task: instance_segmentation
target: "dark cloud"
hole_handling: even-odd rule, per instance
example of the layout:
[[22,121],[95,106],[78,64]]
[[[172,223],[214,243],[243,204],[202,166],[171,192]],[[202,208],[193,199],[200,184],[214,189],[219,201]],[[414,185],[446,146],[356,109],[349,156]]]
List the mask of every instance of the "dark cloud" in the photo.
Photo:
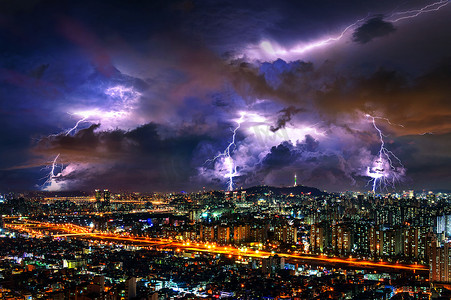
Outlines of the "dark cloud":
[[277,120],[276,126],[271,126],[270,129],[273,132],[285,127],[286,123],[290,121],[293,115],[304,111],[303,109],[297,108],[290,106],[279,111],[279,116]]
[[365,44],[371,41],[375,38],[385,36],[392,33],[396,31],[394,25],[390,23],[383,20],[383,16],[381,15],[372,18],[367,21],[362,25],[355,30],[353,34],[353,41],[361,44]]
[[426,132],[443,133],[451,131],[450,123],[451,117],[451,103],[448,101],[451,89],[447,82],[451,79],[451,65],[448,61],[416,78],[408,78],[395,71],[391,71],[382,69],[367,77],[349,78],[339,78],[324,91],[318,92],[316,104],[321,111],[330,115],[335,115],[359,111],[388,118],[394,123],[404,126],[391,126],[391,130],[394,130],[400,134],[421,134]]
[[[446,168],[451,165],[443,147],[451,129],[450,87],[451,75],[448,10],[425,14],[418,18],[396,23],[396,28],[379,14],[368,20],[350,35],[348,31],[339,42],[331,42],[310,52],[270,58],[253,53],[265,39],[284,50],[305,45],[339,34],[342,29],[371,12],[387,13],[399,5],[400,10],[411,9],[407,4],[385,0],[374,2],[352,0],[341,2],[326,0],[320,2],[203,0],[197,1],[88,1],[68,2],[31,0],[22,5],[0,2],[0,118],[1,186],[30,188],[33,176],[38,181],[47,171],[38,172],[37,167],[45,166],[58,154],[66,167],[56,179],[70,189],[101,187],[148,190],[194,189],[199,186],[224,187],[224,176],[209,176],[224,167],[218,162],[206,165],[205,161],[223,151],[231,140],[231,132],[241,114],[248,111],[266,121],[244,124],[237,134],[233,156],[240,174],[237,180],[240,184],[287,184],[295,172],[303,183],[339,190],[350,187],[363,188],[367,179],[362,174],[377,151],[380,141],[365,113],[389,118],[393,125],[381,118],[376,122],[387,136],[387,145],[402,158],[414,181],[419,181],[422,168],[438,186],[446,186]],[[94,112],[94,116],[69,135],[64,134],[82,117],[74,112]],[[268,136],[259,141],[254,125],[267,128]],[[431,137],[427,135],[414,136],[432,131],[434,150],[425,146]],[[117,88],[115,95],[107,91]],[[273,142],[286,137],[285,142]]]
[[93,125],[88,128],[79,131],[73,136],[58,135],[45,138],[40,141],[33,150],[36,155],[47,157],[53,155],[60,154],[60,162],[66,165],[69,170],[73,164],[74,170],[55,178],[60,182],[69,182],[73,188],[86,190],[96,186],[109,186],[124,189],[137,189],[145,191],[169,190],[173,187],[183,189],[189,188],[189,177],[196,172],[191,161],[200,142],[208,137],[188,133],[170,138],[164,138],[160,136],[158,126],[154,124],[148,124],[129,131],[120,130],[98,131],[99,125]]

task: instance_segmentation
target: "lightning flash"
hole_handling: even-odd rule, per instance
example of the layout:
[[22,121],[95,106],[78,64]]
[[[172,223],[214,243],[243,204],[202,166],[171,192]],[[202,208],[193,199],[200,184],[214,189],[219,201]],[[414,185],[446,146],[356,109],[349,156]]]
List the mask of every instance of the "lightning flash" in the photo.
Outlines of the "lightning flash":
[[244,121],[245,113],[241,113],[240,118],[236,121],[237,125],[232,131],[232,139],[224,151],[220,153],[212,159],[207,160],[206,162],[214,162],[221,159],[221,162],[226,171],[224,177],[228,179],[227,183],[228,185],[228,190],[231,191],[234,189],[234,185],[233,178],[238,175],[237,168],[231,154],[236,147],[236,136],[237,132],[240,128],[243,121]]
[[[267,40],[262,41],[258,46],[258,51],[262,51],[268,55],[275,57],[280,57],[303,54],[312,50],[338,42],[348,35],[348,32],[358,27],[365,21],[371,18],[371,14],[367,16],[359,19],[348,25],[339,33],[335,35],[325,37],[321,39],[308,43],[301,43],[291,48],[287,49]],[[395,12],[386,17],[385,21],[393,23],[396,23],[402,20],[415,18],[425,13],[435,12],[441,9],[450,3],[450,0],[441,0],[430,4],[429,4],[421,8]],[[247,50],[251,56],[256,49]]]
[[391,151],[386,148],[384,139],[384,135],[376,123],[376,119],[386,120],[391,125],[403,126],[401,125],[391,123],[387,118],[375,117],[367,114],[366,117],[371,119],[372,124],[377,133],[380,140],[380,147],[376,158],[373,162],[372,166],[367,167],[366,175],[372,178],[369,182],[372,186],[373,193],[375,193],[377,189],[381,190],[385,190],[389,187],[394,188],[396,182],[400,180],[400,177],[404,175],[405,169],[400,159]]

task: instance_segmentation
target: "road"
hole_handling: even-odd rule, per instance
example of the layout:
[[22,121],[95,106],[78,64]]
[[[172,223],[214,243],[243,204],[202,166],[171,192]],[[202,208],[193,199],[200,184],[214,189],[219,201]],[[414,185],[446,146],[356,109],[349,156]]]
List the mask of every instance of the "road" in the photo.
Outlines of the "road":
[[203,243],[183,241],[177,241],[166,239],[156,239],[108,233],[96,232],[92,232],[92,228],[79,226],[71,224],[57,224],[26,220],[21,223],[17,222],[10,222],[6,223],[6,227],[31,234],[39,238],[49,234],[55,238],[69,236],[73,238],[87,239],[92,239],[120,244],[131,244],[141,246],[153,246],[157,248],[173,249],[174,251],[205,252],[240,258],[244,257],[267,258],[276,254],[281,257],[284,257],[286,261],[290,261],[304,263],[311,263],[325,266],[346,267],[390,271],[425,272],[429,271],[428,266],[418,265],[409,265],[385,262],[382,261],[378,262],[348,258],[338,258],[334,257],[299,254],[283,253],[276,253],[272,252],[255,250],[247,248],[239,248],[228,246],[221,246],[210,243]]

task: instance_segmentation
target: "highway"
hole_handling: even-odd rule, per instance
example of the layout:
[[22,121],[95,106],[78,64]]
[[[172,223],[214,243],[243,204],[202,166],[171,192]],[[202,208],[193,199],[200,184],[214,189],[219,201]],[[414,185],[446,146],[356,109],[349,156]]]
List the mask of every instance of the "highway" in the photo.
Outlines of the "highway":
[[206,252],[240,258],[244,257],[267,258],[276,254],[281,257],[284,257],[287,262],[308,263],[326,266],[345,267],[389,271],[424,272],[430,271],[427,266],[419,265],[409,265],[385,262],[382,261],[378,262],[348,258],[341,258],[303,254],[277,253],[272,252],[255,250],[247,248],[238,248],[230,246],[221,246],[210,243],[203,243],[183,241],[177,241],[166,239],[156,239],[141,237],[136,237],[128,235],[97,232],[92,232],[92,228],[79,226],[71,224],[57,224],[25,220],[22,223],[14,222],[5,223],[6,227],[23,232],[26,232],[38,238],[49,235],[55,238],[69,236],[73,238],[86,239],[91,239],[120,244],[130,244],[140,246],[147,246],[175,250],[173,251]]

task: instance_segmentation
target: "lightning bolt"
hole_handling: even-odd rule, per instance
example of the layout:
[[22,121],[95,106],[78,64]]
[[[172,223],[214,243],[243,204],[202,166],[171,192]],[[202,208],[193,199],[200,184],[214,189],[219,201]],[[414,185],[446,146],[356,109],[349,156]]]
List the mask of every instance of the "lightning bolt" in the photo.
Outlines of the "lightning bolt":
[[240,118],[236,121],[237,125],[232,131],[232,139],[224,151],[220,153],[212,159],[207,160],[205,163],[211,162],[215,162],[217,160],[221,158],[223,159],[223,164],[227,172],[225,175],[226,178],[228,178],[228,190],[231,191],[234,189],[234,185],[233,178],[238,175],[237,168],[232,157],[231,158],[231,153],[236,147],[236,132],[240,129],[242,121],[244,121],[245,113],[241,113]]
[[302,54],[316,48],[324,46],[333,42],[336,42],[342,39],[345,34],[352,28],[364,21],[368,17],[365,17],[358,20],[344,28],[339,35],[331,37],[311,43],[293,48],[288,50],[282,49],[274,49],[274,46],[268,41],[264,41],[260,43],[260,47],[269,54],[274,55],[284,55],[292,53],[297,54]]
[[344,35],[345,35],[347,31],[356,26],[365,20],[367,17],[360,19],[349,25],[338,35],[334,37],[330,37],[326,39],[315,42],[304,46],[292,49],[292,52],[299,54],[301,54],[311,50],[328,44],[332,42],[336,42],[342,39]]
[[424,13],[432,12],[440,10],[443,7],[447,5],[451,1],[447,0],[442,0],[425,6],[425,7],[418,9],[396,12],[391,15],[387,18],[387,21],[394,23],[406,19],[414,18]]
[[[81,124],[85,122],[93,123],[96,118],[99,122],[109,119],[121,119],[128,115],[136,106],[136,104],[141,96],[141,93],[137,92],[133,87],[119,85],[108,88],[103,93],[108,96],[113,103],[109,111],[104,111],[100,109],[91,109],[67,114],[78,117],[79,118],[73,127],[59,133],[50,135],[47,137],[55,137],[63,135],[68,136],[75,133]],[[60,156],[59,153],[54,159],[51,165],[51,172],[44,178],[47,178],[41,186],[42,189],[47,190],[59,188],[58,184],[54,178],[61,176],[61,173],[64,169],[64,166],[61,166],[61,172],[55,175],[56,168],[58,167],[57,162]]]
[[[274,56],[281,55],[298,54],[302,54],[316,48],[322,47],[340,41],[344,36],[345,38],[347,32],[361,24],[364,21],[371,17],[370,15],[357,20],[343,29],[338,35],[324,38],[313,42],[296,46],[290,49],[285,49],[272,44],[271,42],[266,40],[261,42],[258,46],[266,53]],[[394,12],[385,20],[394,23],[401,21],[401,20],[415,18],[422,14],[437,11],[449,4],[450,0],[442,0],[429,4],[421,8],[403,11]]]
[[[56,183],[55,178],[61,175],[61,172],[55,175],[55,171],[58,166],[57,163],[58,158],[60,157],[60,153],[58,153],[58,154],[54,159],[52,162],[49,174],[45,177],[43,178],[47,178],[43,184],[42,183],[41,188],[44,190],[51,190],[55,188],[57,188],[57,181]],[[79,125],[84,122],[88,122],[87,120],[89,116],[84,116],[79,120],[78,120],[74,126],[64,132],[64,136],[69,136],[72,132],[76,131]],[[49,136],[57,136],[62,134],[60,133],[58,134],[53,134]],[[61,171],[62,171],[64,167],[62,164],[61,167]],[[72,114],[68,113],[71,115],[75,115],[76,114]]]
[[[65,136],[68,136],[69,135],[78,128],[79,124],[83,122],[87,122],[88,116],[86,116],[84,117],[75,123],[77,124],[73,125],[75,126],[71,128],[66,131]],[[70,114],[73,115],[75,114]]]
[[49,190],[53,188],[56,183],[54,179],[60,174],[59,172],[56,176],[55,173],[55,171],[58,166],[57,163],[58,157],[59,159],[60,154],[58,154],[54,159],[52,162],[50,171],[48,175],[45,177],[47,178],[45,182],[41,186],[43,190]]
[[372,189],[374,194],[378,188],[382,189],[386,189],[389,184],[394,189],[395,182],[399,180],[400,176],[404,174],[404,167],[400,159],[391,151],[386,148],[384,139],[384,135],[381,130],[376,123],[376,119],[385,120],[388,124],[403,127],[403,125],[391,123],[387,118],[376,117],[366,114],[365,116],[371,119],[372,124],[374,128],[377,132],[380,140],[380,147],[377,155],[377,159],[373,163],[373,167],[367,167],[366,175],[372,178],[368,183],[372,183]]

